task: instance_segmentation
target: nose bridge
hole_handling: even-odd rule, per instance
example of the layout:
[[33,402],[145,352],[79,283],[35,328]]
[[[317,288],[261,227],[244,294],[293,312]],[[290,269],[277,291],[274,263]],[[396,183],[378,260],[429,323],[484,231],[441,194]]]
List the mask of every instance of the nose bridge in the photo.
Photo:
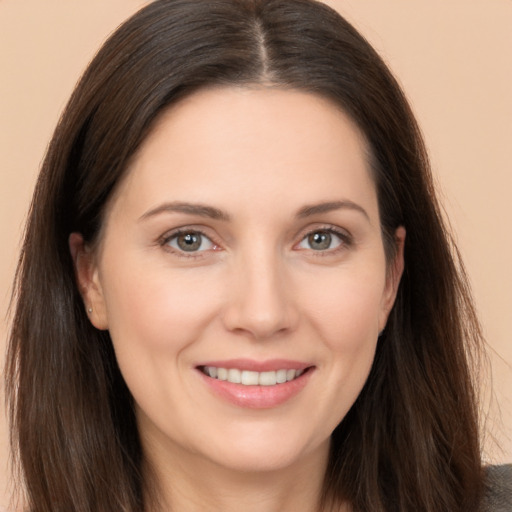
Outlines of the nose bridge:
[[270,337],[275,334],[291,329],[294,325],[297,317],[290,292],[289,276],[286,271],[283,259],[276,249],[262,242],[257,247],[253,246],[250,250],[242,252],[236,259],[231,277],[230,287],[231,293],[225,317],[227,326],[230,330],[244,331],[259,339]]

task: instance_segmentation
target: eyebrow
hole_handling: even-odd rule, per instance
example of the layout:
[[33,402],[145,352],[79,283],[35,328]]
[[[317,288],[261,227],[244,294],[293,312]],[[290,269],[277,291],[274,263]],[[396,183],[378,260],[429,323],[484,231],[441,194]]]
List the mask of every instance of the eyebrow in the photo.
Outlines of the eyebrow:
[[139,221],[164,213],[182,213],[224,221],[229,221],[230,217],[227,213],[217,208],[199,203],[177,202],[167,202],[154,208],[143,214],[139,219]]
[[[164,213],[181,213],[214,219],[227,222],[231,219],[229,214],[215,207],[199,203],[179,202],[166,202],[150,210],[142,215],[139,219],[139,221]],[[356,203],[349,200],[342,200],[340,201],[331,201],[310,205],[306,205],[298,210],[296,217],[301,219],[316,215],[330,212],[338,210],[349,209],[361,213],[370,222],[369,216],[365,209]]]
[[349,200],[342,200],[340,201],[330,201],[311,205],[307,205],[298,210],[297,217],[300,218],[306,218],[314,215],[331,212],[332,211],[347,209],[361,213],[370,222],[370,218],[366,210],[361,206]]

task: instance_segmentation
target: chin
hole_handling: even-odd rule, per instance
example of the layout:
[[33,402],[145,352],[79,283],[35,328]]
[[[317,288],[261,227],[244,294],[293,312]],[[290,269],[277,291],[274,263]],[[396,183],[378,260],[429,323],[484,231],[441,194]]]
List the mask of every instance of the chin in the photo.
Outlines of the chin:
[[296,465],[301,465],[307,460],[312,459],[325,460],[329,449],[330,437],[320,442],[313,442],[277,432],[270,436],[254,435],[230,440],[229,447],[226,447],[225,442],[214,449],[209,457],[212,462],[227,469],[243,473],[259,473],[281,471]]

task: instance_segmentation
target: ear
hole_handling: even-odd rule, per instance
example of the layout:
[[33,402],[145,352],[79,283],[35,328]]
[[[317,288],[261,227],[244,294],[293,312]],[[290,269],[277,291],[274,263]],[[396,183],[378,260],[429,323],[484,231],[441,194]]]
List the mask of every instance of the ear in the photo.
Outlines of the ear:
[[74,267],[76,280],[79,290],[84,302],[84,306],[91,323],[97,328],[103,330],[108,329],[107,312],[103,293],[99,276],[99,272],[96,260],[96,254],[84,243],[83,236],[79,233],[71,233],[68,240],[69,247]]
[[406,231],[404,227],[400,225],[395,232],[394,239],[395,246],[396,248],[394,258],[388,265],[385,288],[382,299],[381,308],[381,312],[379,320],[379,333],[385,328],[389,314],[395,301],[399,285],[404,269],[404,250]]

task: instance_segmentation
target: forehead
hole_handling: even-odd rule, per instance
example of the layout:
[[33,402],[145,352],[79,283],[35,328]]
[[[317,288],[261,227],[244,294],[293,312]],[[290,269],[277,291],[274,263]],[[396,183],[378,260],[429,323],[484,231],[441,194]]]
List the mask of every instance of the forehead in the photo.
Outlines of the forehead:
[[332,102],[314,94],[293,90],[259,87],[227,87],[201,90],[187,97],[162,113],[131,162],[125,178],[118,188],[115,201],[131,199],[130,205],[142,208],[160,200],[186,200],[207,203],[224,203],[217,206],[265,205],[270,208],[271,201],[283,201],[284,196],[291,198],[289,202],[307,204],[317,200],[338,200],[340,195],[352,195],[346,199],[370,202],[375,200],[375,188],[371,175],[367,147],[364,137],[351,119]]

